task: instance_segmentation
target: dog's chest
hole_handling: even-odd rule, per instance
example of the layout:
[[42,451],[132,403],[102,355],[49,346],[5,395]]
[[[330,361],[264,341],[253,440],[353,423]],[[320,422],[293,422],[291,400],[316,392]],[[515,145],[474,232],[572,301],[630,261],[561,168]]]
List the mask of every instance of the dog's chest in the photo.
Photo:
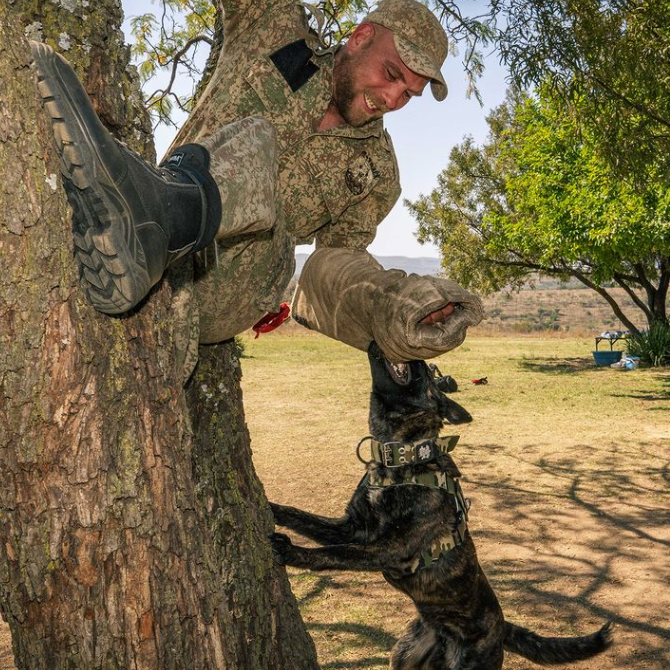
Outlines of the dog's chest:
[[372,511],[376,512],[384,506],[384,489],[373,489],[367,488],[367,500],[369,504],[372,509]]
[[409,484],[407,485],[398,485],[381,488],[375,487],[368,487],[365,496],[369,514],[381,520],[385,519],[408,525],[412,525],[422,520],[428,514],[433,514],[438,508],[449,509],[444,507],[443,493],[438,489],[432,489],[418,485]]

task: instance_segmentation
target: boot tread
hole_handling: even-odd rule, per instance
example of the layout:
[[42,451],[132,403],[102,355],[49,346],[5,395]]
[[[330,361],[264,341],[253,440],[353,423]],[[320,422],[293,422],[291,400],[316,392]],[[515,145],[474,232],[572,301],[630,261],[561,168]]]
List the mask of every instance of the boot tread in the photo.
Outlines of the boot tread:
[[[65,82],[58,71],[59,59],[63,61],[62,67],[71,67],[46,44],[30,42],[38,77],[38,89],[45,110],[50,118],[57,151],[61,160],[61,172],[68,201],[73,210],[74,254],[79,266],[80,282],[88,300],[97,310],[109,314],[119,314],[129,311],[143,299],[151,288],[145,260],[134,239],[129,216],[120,197],[115,195],[115,189],[97,155],[88,145],[90,140],[85,131],[86,121],[70,98],[78,93],[86,101],[86,93],[73,75],[73,82]],[[81,90],[73,93],[67,88],[77,85]]]

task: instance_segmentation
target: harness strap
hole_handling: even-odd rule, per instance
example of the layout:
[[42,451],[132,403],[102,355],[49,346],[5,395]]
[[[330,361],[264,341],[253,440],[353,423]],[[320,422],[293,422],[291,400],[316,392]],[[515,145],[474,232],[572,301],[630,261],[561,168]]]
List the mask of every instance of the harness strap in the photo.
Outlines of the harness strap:
[[463,543],[467,527],[469,502],[464,498],[459,480],[440,470],[431,470],[420,473],[414,473],[408,468],[406,472],[398,470],[389,473],[388,468],[396,468],[406,465],[426,462],[452,450],[457,444],[459,436],[444,436],[432,440],[420,441],[412,444],[398,443],[382,443],[370,437],[373,460],[387,467],[383,476],[376,468],[368,472],[364,478],[365,484],[370,488],[385,488],[394,486],[417,485],[444,489],[452,498],[456,514],[456,524],[425,546],[415,559],[411,567],[412,573],[433,565],[447,552]]
[[371,488],[384,488],[392,486],[419,485],[445,489],[453,498],[456,515],[456,524],[424,547],[415,559],[411,566],[412,573],[433,565],[447,552],[463,543],[467,527],[469,502],[464,498],[460,484],[457,480],[441,472],[432,472],[406,477],[402,483],[394,482],[387,478],[377,477],[372,473],[366,474],[367,486]]
[[411,567],[412,573],[415,573],[424,568],[431,567],[446,553],[463,543],[467,526],[467,511],[463,509],[463,513],[457,512],[460,520],[454,529],[435,539],[416,557]]

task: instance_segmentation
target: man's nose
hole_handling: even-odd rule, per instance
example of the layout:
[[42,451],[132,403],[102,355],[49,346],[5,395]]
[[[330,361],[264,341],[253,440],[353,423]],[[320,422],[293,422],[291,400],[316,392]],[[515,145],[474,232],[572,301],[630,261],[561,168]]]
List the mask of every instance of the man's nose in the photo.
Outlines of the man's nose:
[[403,106],[404,102],[404,87],[396,87],[391,88],[384,92],[384,103],[387,111],[393,111]]

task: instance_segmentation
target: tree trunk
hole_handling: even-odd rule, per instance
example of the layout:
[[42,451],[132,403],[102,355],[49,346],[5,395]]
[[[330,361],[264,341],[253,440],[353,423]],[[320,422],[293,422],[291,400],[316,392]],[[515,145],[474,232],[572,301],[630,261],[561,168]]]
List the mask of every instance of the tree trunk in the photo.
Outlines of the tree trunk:
[[[137,313],[119,319],[102,316],[86,305],[77,286],[70,231],[70,215],[60,183],[49,123],[40,106],[24,35],[48,40],[77,65],[102,119],[115,133],[145,152],[151,145],[146,117],[138,114],[139,96],[119,29],[121,14],[118,0],[90,2],[16,0],[0,4],[0,77],[4,90],[0,102],[0,268],[0,510],[0,589],[3,615],[11,627],[16,667],[30,669],[154,668],[287,670],[317,668],[313,645],[304,630],[283,569],[276,570],[266,537],[273,525],[262,490],[253,470],[239,387],[239,369],[230,346],[209,351],[188,394],[199,420],[192,427],[176,361],[174,329],[170,317],[170,290],[165,282]],[[217,394],[205,390],[215,379]]]

